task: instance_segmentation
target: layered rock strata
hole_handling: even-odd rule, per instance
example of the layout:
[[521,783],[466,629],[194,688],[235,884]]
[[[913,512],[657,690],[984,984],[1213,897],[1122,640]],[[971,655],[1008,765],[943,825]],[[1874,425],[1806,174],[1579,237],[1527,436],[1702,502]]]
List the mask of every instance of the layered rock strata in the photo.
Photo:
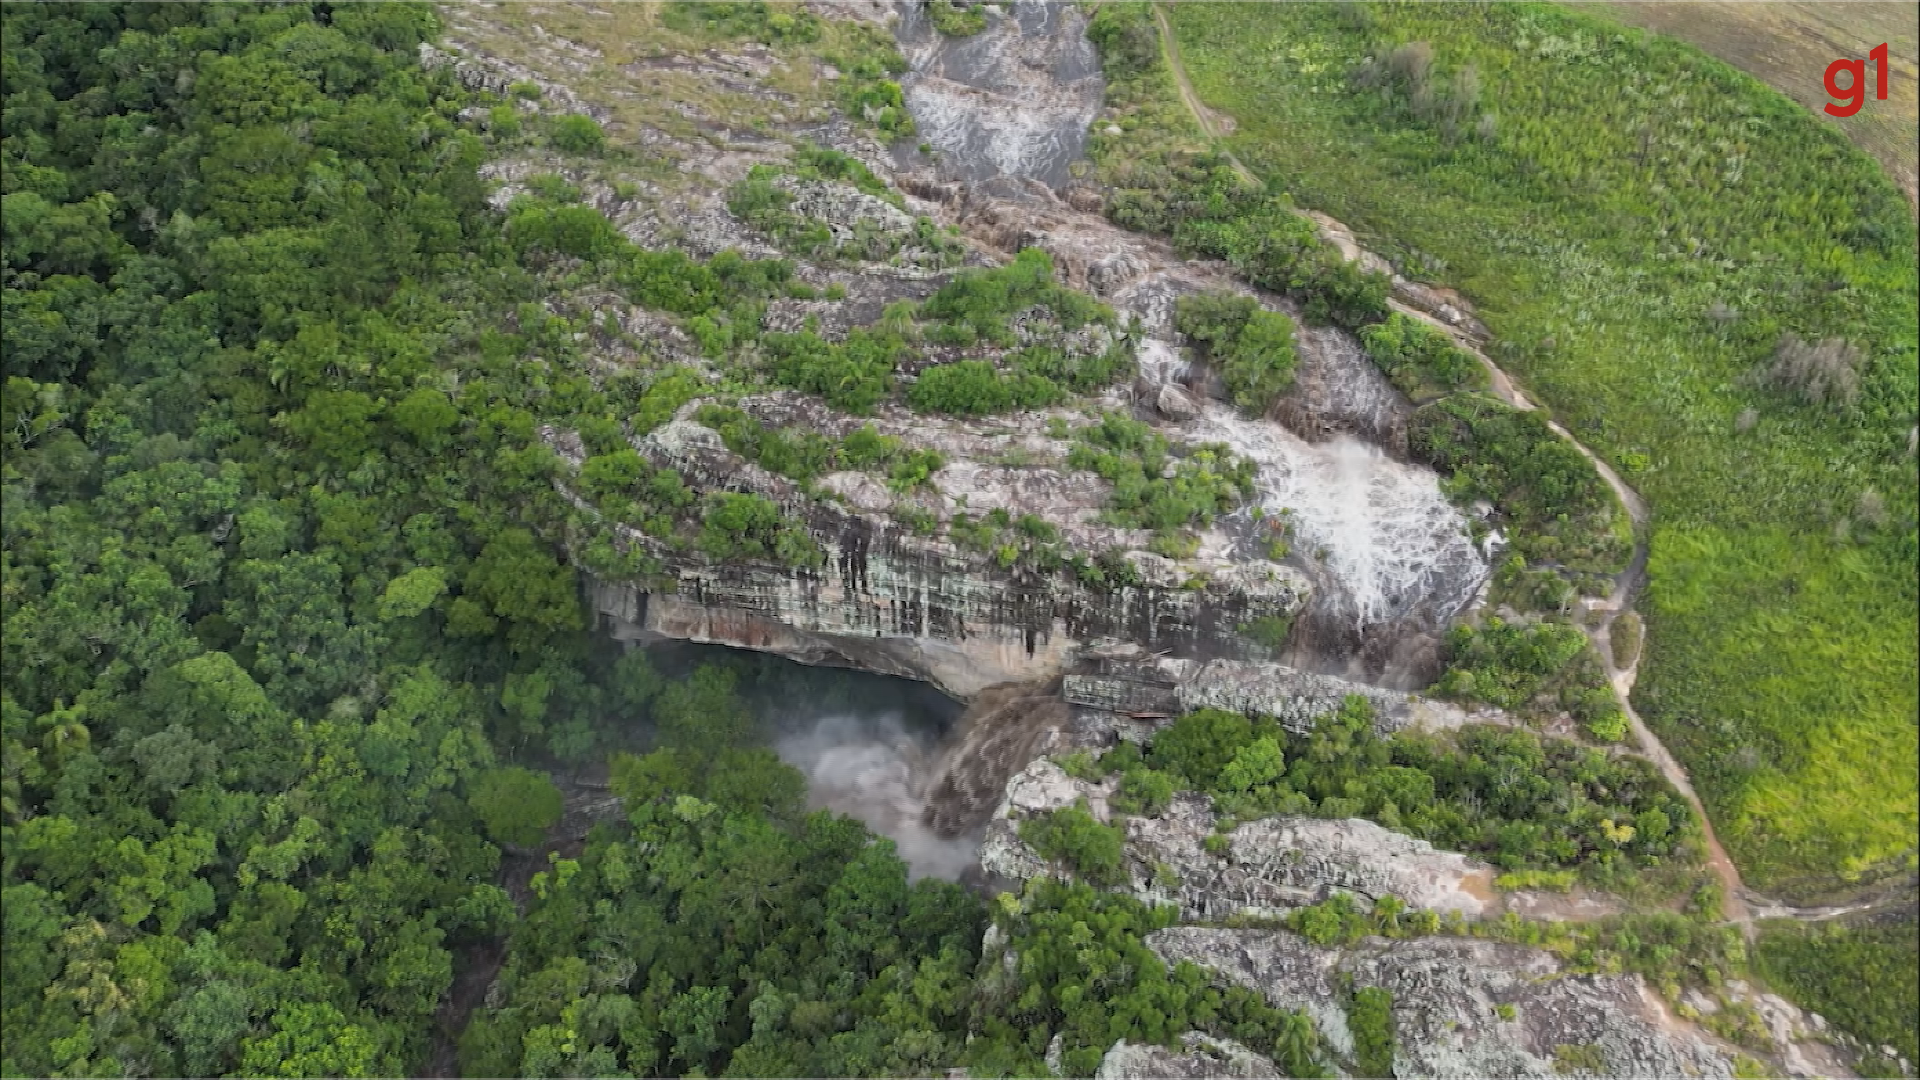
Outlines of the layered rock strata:
[[[826,554],[820,568],[710,559],[694,550],[678,550],[634,530],[622,529],[623,538],[661,561],[672,588],[597,582],[591,600],[619,639],[642,640],[654,635],[771,651],[805,663],[844,666],[928,681],[963,699],[992,684],[1050,678],[1064,671],[1084,645],[1128,641],[1194,656],[1245,655],[1255,647],[1237,628],[1261,618],[1287,618],[1297,611],[1309,590],[1302,574],[1281,564],[1221,561],[1215,573],[1191,577],[1145,551],[1130,556],[1147,579],[1142,585],[1110,590],[1092,589],[1065,573],[1023,573],[943,539],[923,537],[889,517],[817,498],[730,452],[712,429],[682,419],[665,425],[637,444],[654,467],[675,469],[689,486],[704,491],[752,491],[766,496],[805,528]],[[579,461],[579,447],[556,436],[556,447]]]

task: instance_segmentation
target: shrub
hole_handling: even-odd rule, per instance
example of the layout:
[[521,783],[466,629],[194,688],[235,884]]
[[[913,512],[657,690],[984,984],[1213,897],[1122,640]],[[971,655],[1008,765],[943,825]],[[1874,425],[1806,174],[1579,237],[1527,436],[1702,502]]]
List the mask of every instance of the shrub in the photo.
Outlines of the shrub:
[[1125,771],[1112,803],[1115,809],[1124,813],[1155,816],[1164,811],[1170,803],[1175,787],[1173,778],[1167,774],[1140,766],[1134,766]]
[[1045,859],[1065,864],[1091,884],[1112,886],[1124,883],[1124,832],[1117,827],[1098,824],[1082,800],[1074,806],[1032,817],[1022,822],[1019,831],[1021,838]]
[[895,364],[906,352],[905,342],[895,333],[856,327],[841,343],[829,343],[809,331],[796,334],[770,333],[761,336],[761,346],[768,359],[771,379],[777,384],[818,394],[840,409],[858,414],[870,412],[875,404],[892,391]]
[[864,38],[855,51],[827,57],[842,73],[840,92],[842,107],[852,119],[872,125],[882,137],[892,139],[911,137],[915,129],[913,120],[905,107],[901,86],[892,78],[907,71],[906,61],[899,53],[891,36],[884,31],[863,27],[856,34]]
[[1623,670],[1632,668],[1638,659],[1642,643],[1643,625],[1638,612],[1629,611],[1616,616],[1609,630],[1609,640],[1614,666]]
[[818,16],[789,4],[773,5],[761,0],[688,0],[663,7],[663,20],[670,28],[685,33],[697,33],[726,38],[747,38],[771,45],[811,43],[821,38],[823,26]]
[[623,250],[628,243],[599,211],[587,206],[565,206],[553,207],[534,204],[522,204],[510,211],[507,228],[508,238],[522,254],[538,249],[593,260]]
[[1095,321],[1112,324],[1113,311],[1089,297],[1054,283],[1052,258],[1041,248],[1027,248],[1002,267],[969,269],[959,273],[920,305],[921,318],[945,325],[956,336],[952,343],[965,345],[981,342],[1007,346],[1015,342],[1007,321],[1014,315],[1033,307],[1046,307],[1064,330],[1073,330]]
[[1910,1061],[1920,1059],[1920,1033],[1914,1020],[1920,1010],[1920,938],[1911,915],[1883,925],[1849,926],[1836,923],[1810,926],[1783,921],[1764,923],[1755,956],[1759,970],[1775,988],[1806,1008],[1815,1010],[1849,1033],[1873,1045],[1890,1045]]
[[1237,458],[1222,444],[1205,444],[1187,449],[1187,456],[1174,461],[1170,476],[1167,469],[1170,447],[1166,439],[1143,423],[1117,413],[1108,413],[1097,423],[1080,429],[1067,461],[1071,468],[1091,470],[1114,485],[1105,519],[1125,527],[1152,529],[1163,534],[1155,540],[1175,540],[1177,531],[1191,524],[1209,526],[1216,515],[1233,509],[1253,494],[1254,462]]
[[1806,403],[1839,411],[1851,410],[1859,402],[1861,369],[1864,359],[1863,350],[1841,338],[1833,337],[1812,344],[1790,333],[1782,338],[1769,362],[1749,373],[1748,381],[1797,395]]
[[908,390],[908,402],[917,411],[967,415],[986,415],[1017,409],[1039,409],[1055,403],[1064,395],[1060,388],[1042,377],[1022,374],[1005,375],[984,361],[960,361],[926,369]]
[[718,432],[729,449],[773,472],[792,479],[806,487],[815,477],[832,470],[836,462],[836,447],[819,432],[772,429],[734,408],[708,404],[699,410],[694,419]]
[[604,147],[604,134],[599,124],[590,117],[578,114],[567,114],[556,118],[553,122],[550,137],[555,148],[565,153],[588,155],[600,153]]
[[944,36],[964,37],[979,33],[986,28],[986,17],[981,4],[975,0],[931,0],[926,6],[927,13],[935,29]]
[[890,461],[898,452],[900,444],[898,439],[880,434],[871,424],[866,424],[847,436],[842,442],[840,450],[841,459],[849,468],[864,469]]
[[698,545],[701,551],[717,561],[759,560],[772,561],[794,566],[818,567],[824,563],[824,553],[800,525],[785,518],[773,502],[761,495],[718,492],[709,494]]
[[1625,741],[1631,727],[1624,712],[1616,706],[1611,705],[1584,723],[1584,727],[1593,738],[1601,742],[1614,743]]
[[1183,786],[1204,791],[1216,788],[1223,771],[1233,761],[1241,746],[1253,741],[1253,725],[1245,716],[1214,709],[1203,709],[1186,715],[1155,734],[1146,759],[1152,767],[1173,774]]
[[931,484],[931,476],[945,466],[944,458],[938,451],[927,449],[912,449],[898,455],[893,462],[889,474],[888,487],[897,494],[909,492],[919,487]]
[[1391,992],[1381,987],[1365,987],[1355,991],[1348,1017],[1349,1027],[1354,1039],[1354,1061],[1357,1077],[1388,1078],[1393,1076],[1394,1040]]
[[1450,473],[1447,491],[1461,501],[1484,499],[1496,506],[1513,526],[1513,545],[1531,560],[1561,563],[1576,569],[1613,573],[1623,569],[1632,549],[1631,524],[1619,502],[1591,462],[1575,446],[1552,431],[1539,411],[1519,411],[1485,395],[1461,392],[1418,408],[1410,423],[1409,444],[1419,457]]
[[1460,389],[1482,389],[1489,384],[1485,367],[1471,354],[1455,346],[1445,334],[1407,315],[1395,311],[1386,321],[1362,329],[1360,336],[1369,356],[1398,389],[1417,400]]
[[488,130],[499,139],[508,140],[517,137],[521,130],[521,122],[517,111],[511,104],[492,107],[488,112]]
[[1218,369],[1236,404],[1250,415],[1262,415],[1276,397],[1292,385],[1296,356],[1292,322],[1283,314],[1263,310],[1252,298],[1229,293],[1212,293],[1181,297],[1176,303],[1175,328],[1195,341]]
[[[1600,875],[1693,852],[1693,818],[1686,804],[1643,759],[1616,757],[1563,740],[1544,740],[1530,732],[1491,725],[1470,725],[1447,735],[1407,732],[1381,739],[1372,731],[1372,711],[1365,697],[1353,696],[1304,735],[1288,733],[1274,722],[1210,709],[1188,714],[1155,734],[1141,766],[1133,755],[1103,759],[1102,768],[1162,772],[1174,787],[1210,793],[1223,814],[1244,818],[1280,813],[1309,813],[1327,817],[1364,817],[1451,849],[1474,853],[1507,870],[1587,868]],[[1123,790],[1149,791],[1145,776],[1124,781]],[[1133,803],[1123,798],[1115,808],[1129,811]]]
[[643,435],[671,419],[682,405],[711,389],[711,385],[695,370],[684,366],[673,366],[664,370],[655,377],[641,396],[631,420],[634,435]]
[[1449,630],[1445,646],[1450,668],[1434,688],[1435,694],[1482,701],[1508,710],[1519,710],[1528,704],[1548,680],[1569,666],[1586,646],[1586,637],[1574,626],[1557,622],[1508,623],[1496,617],[1477,630],[1465,624]]

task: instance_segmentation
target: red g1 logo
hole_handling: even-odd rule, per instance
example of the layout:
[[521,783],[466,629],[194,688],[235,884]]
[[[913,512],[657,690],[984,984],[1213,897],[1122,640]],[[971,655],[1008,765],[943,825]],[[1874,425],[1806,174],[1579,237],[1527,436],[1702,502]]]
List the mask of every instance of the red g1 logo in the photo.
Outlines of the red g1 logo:
[[[1865,61],[1841,57],[1830,64],[1825,73],[1825,88],[1834,101],[1824,106],[1825,112],[1836,117],[1851,117],[1859,111],[1865,101]],[[1888,96],[1888,45],[1884,43],[1869,51],[1868,57],[1876,64],[1875,99],[1885,101]],[[1838,77],[1843,73],[1851,74],[1850,83],[1847,87],[1838,86]]]

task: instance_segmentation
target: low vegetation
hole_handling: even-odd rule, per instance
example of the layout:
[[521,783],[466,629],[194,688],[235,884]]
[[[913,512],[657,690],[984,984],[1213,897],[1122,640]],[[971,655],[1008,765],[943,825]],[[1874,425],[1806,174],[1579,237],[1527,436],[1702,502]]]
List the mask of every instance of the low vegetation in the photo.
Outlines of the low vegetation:
[[809,146],[797,150],[791,163],[757,165],[728,191],[728,210],[757,229],[783,250],[821,263],[839,260],[897,263],[908,258],[916,265],[933,268],[957,265],[966,250],[950,230],[941,230],[926,216],[915,217],[911,229],[890,229],[875,216],[857,217],[850,227],[851,236],[837,237],[829,223],[795,210],[793,183],[838,182],[901,209],[903,199],[855,158],[837,151]]
[[777,505],[764,496],[752,493],[712,492],[707,495],[697,547],[715,561],[773,561],[792,566],[819,567],[825,562],[823,552],[801,524],[786,517]]
[[1383,322],[1362,328],[1360,337],[1368,355],[1396,387],[1419,404],[1451,392],[1485,390],[1491,385],[1486,369],[1475,356],[1456,346],[1446,334],[1402,313],[1394,312]]
[[1888,1045],[1909,1062],[1920,1060],[1920,1036],[1914,1018],[1920,1014],[1920,935],[1911,917],[1890,923],[1854,926],[1837,923],[1806,925],[1785,921],[1765,922],[1755,953],[1756,967],[1777,989],[1829,1019],[1869,1047],[1876,1048],[1861,1075],[1897,1076],[1894,1065],[1876,1050]]
[[1142,941],[1148,933],[1175,923],[1177,912],[1081,885],[1040,878],[1029,884],[1022,898],[1004,894],[992,915],[1019,965],[983,967],[977,983],[979,1028],[963,1059],[973,1075],[1028,1075],[1048,1071],[1044,1059],[1054,1033],[1061,1036],[1060,1071],[1066,1075],[1092,1075],[1115,1040],[1171,1046],[1186,1031],[1197,1030],[1236,1040],[1273,1059],[1290,1077],[1332,1076],[1321,1064],[1326,1052],[1313,1022],[1304,1013],[1275,1009],[1256,992],[1237,986],[1223,988],[1203,969],[1186,961],[1170,968]]
[[995,508],[978,517],[962,512],[954,514],[948,525],[948,535],[959,546],[989,554],[1001,569],[1019,569],[1045,574],[1069,567],[1100,564],[1083,555],[1069,555],[1056,527],[1038,515],[1026,513],[1016,518],[1003,508]]
[[[1534,4],[1456,10],[1368,5],[1198,5],[1167,10],[1198,96],[1239,121],[1226,146],[1257,175],[1346,222],[1411,276],[1442,279],[1472,298],[1497,339],[1493,352],[1581,438],[1625,473],[1654,508],[1646,651],[1636,697],[1649,722],[1686,765],[1749,880],[1765,889],[1812,890],[1905,865],[1916,836],[1915,745],[1915,464],[1906,444],[1916,416],[1914,222],[1896,189],[1828,126],[1747,78],[1672,41],[1625,33],[1586,12]],[[1151,151],[1175,138],[1129,134],[1096,142],[1110,172],[1166,170]],[[1221,169],[1156,186],[1167,204],[1195,201]],[[1099,13],[1120,45],[1131,9],[1109,3]],[[1157,62],[1158,52],[1129,45],[1109,63]],[[1398,72],[1363,69],[1367,56],[1400,64]],[[1823,641],[1817,661],[1803,643]]]
[[1109,886],[1125,884],[1123,857],[1125,837],[1124,830],[1116,826],[1101,824],[1090,814],[1083,799],[1078,805],[1030,817],[1021,822],[1018,835],[1043,858],[1061,863],[1078,878],[1098,885]]
[[952,37],[966,37],[983,31],[986,26],[986,17],[983,0],[926,0],[925,9],[932,24],[939,33]]
[[[1719,923],[1719,901],[1712,885],[1702,885],[1681,911],[1666,909],[1611,916],[1591,921],[1532,921],[1509,915],[1496,920],[1465,920],[1457,913],[1410,910],[1399,898],[1387,894],[1367,906],[1348,893],[1336,893],[1326,901],[1290,910],[1280,924],[1323,946],[1355,945],[1369,937],[1399,939],[1440,934],[1513,943],[1550,950],[1574,973],[1639,974],[1675,1006],[1688,986],[1715,994],[1730,979],[1751,977],[1747,949],[1738,929]],[[1768,1036],[1750,1007],[1722,1006],[1722,1016],[1706,1019],[1715,1032],[1758,1049],[1769,1048]],[[1233,920],[1261,924],[1263,920]]]
[[1413,452],[1448,473],[1444,489],[1459,502],[1487,501],[1500,511],[1514,548],[1532,562],[1603,574],[1616,573],[1625,568],[1633,547],[1631,520],[1610,487],[1575,446],[1549,429],[1540,412],[1517,410],[1487,395],[1455,393],[1420,407],[1409,423],[1409,442]]
[[1519,715],[1545,719],[1562,710],[1570,714],[1594,740],[1619,743],[1628,735],[1628,720],[1615,699],[1601,661],[1584,633],[1574,625],[1554,620],[1512,623],[1491,616],[1479,625],[1459,625],[1447,632],[1445,654],[1447,669],[1433,689],[1434,694],[1469,702],[1483,702]]
[[1170,539],[1189,527],[1208,528],[1216,516],[1239,506],[1253,495],[1254,462],[1237,458],[1221,443],[1179,448],[1180,457],[1173,457],[1174,447],[1150,426],[1117,413],[1107,413],[1098,423],[1079,428],[1067,460],[1070,467],[1092,471],[1114,485],[1104,519],[1118,526],[1152,530]]
[[893,491],[903,494],[930,483],[932,475],[945,465],[938,451],[904,447],[899,439],[881,434],[869,423],[837,441],[810,430],[770,428],[735,407],[707,404],[693,418],[719,432],[727,448],[770,471],[794,480],[810,491],[816,478],[842,469],[878,471],[886,475]]
[[1475,724],[1444,735],[1407,731],[1383,739],[1373,733],[1367,700],[1355,696],[1304,735],[1291,734],[1273,722],[1210,709],[1188,714],[1156,734],[1144,754],[1131,743],[1121,743],[1094,766],[1100,774],[1122,776],[1121,793],[1142,813],[1153,813],[1173,790],[1205,791],[1228,818],[1246,820],[1275,814],[1362,817],[1449,849],[1475,854],[1508,871],[1577,869],[1595,881],[1630,878],[1637,868],[1698,860],[1694,818],[1683,799],[1645,762],[1510,728]]
[[1198,345],[1205,358],[1215,365],[1235,404],[1250,415],[1261,416],[1278,396],[1291,386],[1296,359],[1292,321],[1285,314],[1263,310],[1253,298],[1229,293],[1182,296],[1175,305],[1175,328]]

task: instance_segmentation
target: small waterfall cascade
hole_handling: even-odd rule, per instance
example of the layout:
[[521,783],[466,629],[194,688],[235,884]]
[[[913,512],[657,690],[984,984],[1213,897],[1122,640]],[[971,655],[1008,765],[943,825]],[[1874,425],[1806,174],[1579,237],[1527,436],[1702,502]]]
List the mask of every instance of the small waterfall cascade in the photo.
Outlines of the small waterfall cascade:
[[810,804],[860,819],[876,832],[891,838],[914,876],[961,877],[974,863],[979,831],[999,804],[1007,781],[1034,758],[1058,748],[1052,744],[1067,722],[1069,712],[1056,687],[1007,684],[982,690],[944,738],[935,738],[923,718],[902,713],[849,711],[798,724],[788,722],[774,749],[808,778]]
[[[1291,557],[1316,579],[1315,599],[1297,622],[1286,663],[1384,685],[1410,681],[1431,659],[1438,630],[1483,590],[1490,574],[1488,557],[1469,540],[1464,516],[1446,500],[1433,471],[1403,459],[1406,403],[1376,370],[1352,335],[1331,327],[1299,327],[1298,385],[1277,412],[1285,422],[1249,417],[1187,385],[1198,375],[1171,339],[1171,299],[1205,279],[1148,252],[1145,240],[1095,220],[1098,245],[1135,262],[1145,274],[1110,296],[1123,313],[1141,316],[1151,335],[1140,345],[1135,401],[1151,401],[1162,386],[1189,389],[1198,414],[1167,425],[1169,435],[1189,443],[1218,442],[1257,464],[1257,505],[1265,517],[1285,513],[1294,530]],[[807,776],[813,805],[852,815],[893,840],[914,874],[961,878],[975,865],[980,829],[1001,801],[1007,781],[1036,756],[1065,749],[1070,712],[1054,688],[1007,685],[983,691],[942,736],[904,710],[784,708],[777,752]],[[938,173],[1001,197],[1031,198],[1040,185],[1057,191],[1068,183],[1103,97],[1098,58],[1085,33],[1087,18],[1075,4],[1018,0],[974,36],[949,40],[935,31],[918,3],[902,0],[896,32],[913,69],[902,81],[905,98]],[[925,169],[929,160],[904,144],[896,150],[902,169]],[[1225,525],[1251,525],[1251,506],[1234,511]]]
[[[1269,518],[1285,513],[1293,528],[1293,551],[1316,575],[1320,588],[1311,612],[1314,667],[1339,667],[1339,674],[1375,674],[1395,650],[1381,639],[1404,633],[1430,633],[1471,602],[1490,572],[1487,559],[1468,537],[1465,518],[1442,494],[1436,473],[1422,466],[1395,459],[1379,446],[1344,431],[1313,443],[1275,422],[1245,417],[1223,402],[1203,401],[1198,415],[1180,431],[1189,441],[1222,443],[1258,465],[1256,503]],[[1140,348],[1140,375],[1149,387],[1181,379],[1188,367],[1176,348],[1164,339],[1148,339]],[[1384,400],[1365,376],[1329,377],[1355,405]],[[1380,654],[1360,669],[1328,661],[1365,647]],[[1248,507],[1233,516],[1252,516]]]
[[1294,387],[1274,415],[1297,434],[1314,441],[1336,432],[1355,435],[1404,457],[1408,404],[1367,356],[1354,336],[1336,327],[1296,325],[1297,359]]

